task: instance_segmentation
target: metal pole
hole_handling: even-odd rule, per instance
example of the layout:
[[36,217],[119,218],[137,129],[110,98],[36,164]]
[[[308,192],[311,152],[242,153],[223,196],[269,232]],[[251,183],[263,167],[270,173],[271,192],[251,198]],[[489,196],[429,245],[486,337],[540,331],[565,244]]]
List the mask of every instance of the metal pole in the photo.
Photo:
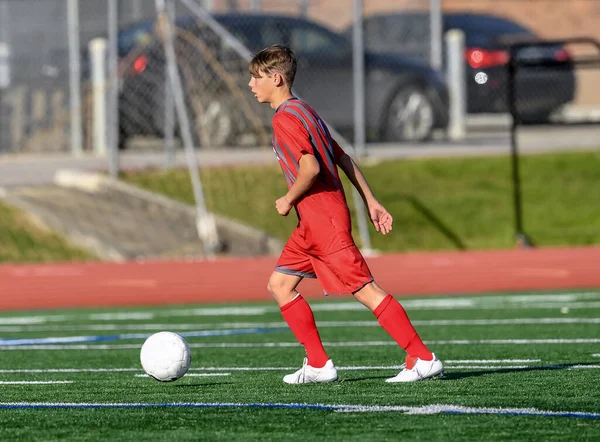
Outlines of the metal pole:
[[110,176],[117,178],[119,174],[119,109],[118,96],[119,92],[118,87],[119,74],[118,69],[118,0],[108,0],[108,86],[107,139],[109,158],[109,162],[108,167]]
[[130,0],[131,4],[131,15],[134,22],[136,22],[142,19],[142,8],[141,6],[142,0]]
[[[365,146],[366,135],[365,124],[365,84],[363,23],[363,0],[354,0],[353,47],[353,76],[354,108],[354,143],[357,159],[364,158],[367,154]],[[364,207],[362,199],[355,188],[353,189],[354,195],[354,200],[357,206],[357,210],[362,211],[363,215],[357,217],[358,229],[363,249],[371,251],[371,244],[367,221],[364,215]]]
[[510,139],[511,139],[511,159],[513,187],[513,194],[515,221],[515,237],[517,244],[522,247],[530,247],[533,245],[523,230],[522,213],[521,184],[520,180],[517,130],[520,122],[518,109],[516,103],[516,89],[517,61],[515,56],[516,50],[511,46],[509,50],[508,77],[508,103],[510,112],[512,119]]
[[219,240],[216,227],[216,222],[213,215],[209,213],[206,207],[200,176],[199,167],[195,152],[181,81],[177,67],[173,33],[167,8],[164,0],[155,0],[159,20],[161,20],[164,27],[164,43],[169,71],[170,85],[172,90],[176,113],[180,128],[191,178],[193,191],[196,203],[196,225],[199,236],[203,243],[206,255],[212,258],[219,247]]
[[[170,169],[175,163],[174,141],[175,123],[175,106],[172,91],[170,86],[169,69],[168,63],[165,66],[165,115],[164,128],[165,140],[164,138],[166,158],[165,168]],[[175,6],[172,0],[168,0],[166,5],[168,13],[170,17],[175,17]]]
[[365,79],[363,25],[363,0],[354,0],[353,45],[353,77],[354,109],[354,142],[356,153],[358,158],[366,156],[365,143],[366,136],[365,133]]
[[309,0],[299,0],[300,2],[300,15],[303,17],[307,17],[308,15],[309,4]]
[[260,12],[261,10],[261,0],[252,0],[251,3],[251,10],[254,12]]
[[10,17],[9,4],[7,0],[0,0],[0,41],[10,45]]
[[78,0],[67,0],[68,41],[69,43],[69,73],[71,134],[71,151],[73,155],[81,155],[83,152],[82,139],[81,95],[80,86],[81,75],[80,58],[79,19],[78,6]]
[[0,151],[9,150],[17,146],[12,146],[13,142],[13,138],[11,135],[11,127],[16,119],[13,114],[13,106],[8,107],[8,93],[5,92],[10,88],[11,78],[11,59],[10,36],[10,18],[9,5],[6,0],[0,0]]
[[430,0],[430,64],[435,69],[441,70],[443,67],[443,21],[442,0]]
[[446,38],[447,54],[448,58],[447,63],[447,78],[448,82],[450,103],[449,114],[448,136],[452,140],[459,140],[464,139],[466,132],[466,99],[465,64],[463,56],[465,48],[465,39],[464,34],[461,30],[455,29],[447,31]]

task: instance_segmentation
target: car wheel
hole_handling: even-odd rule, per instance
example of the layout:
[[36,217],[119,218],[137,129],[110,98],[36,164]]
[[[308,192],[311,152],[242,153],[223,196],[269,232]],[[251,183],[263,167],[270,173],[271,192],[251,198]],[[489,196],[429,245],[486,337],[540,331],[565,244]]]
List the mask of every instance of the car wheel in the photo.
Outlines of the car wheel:
[[434,109],[430,100],[422,89],[416,86],[404,86],[394,96],[390,102],[385,117],[383,132],[383,138],[387,141],[423,141],[431,137],[435,122],[434,119]]
[[[202,112],[195,112],[195,127],[201,145],[207,144],[212,147],[228,146],[235,141],[235,131],[233,118],[226,105],[220,100],[212,98],[203,106],[204,102],[197,105],[203,107],[191,106],[195,109],[202,109]],[[203,137],[200,132],[204,131]]]

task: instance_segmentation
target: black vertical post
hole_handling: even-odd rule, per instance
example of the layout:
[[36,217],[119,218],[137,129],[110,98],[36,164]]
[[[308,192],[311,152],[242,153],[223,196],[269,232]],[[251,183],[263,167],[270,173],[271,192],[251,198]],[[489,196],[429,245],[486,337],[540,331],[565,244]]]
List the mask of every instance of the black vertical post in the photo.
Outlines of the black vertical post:
[[508,75],[508,105],[512,120],[510,136],[513,189],[513,193],[515,220],[515,232],[517,245],[524,247],[532,247],[532,243],[523,231],[522,210],[521,185],[520,179],[517,131],[520,121],[516,101],[517,97],[516,84],[516,79],[518,64],[516,57],[516,53],[515,46],[509,45],[509,52]]

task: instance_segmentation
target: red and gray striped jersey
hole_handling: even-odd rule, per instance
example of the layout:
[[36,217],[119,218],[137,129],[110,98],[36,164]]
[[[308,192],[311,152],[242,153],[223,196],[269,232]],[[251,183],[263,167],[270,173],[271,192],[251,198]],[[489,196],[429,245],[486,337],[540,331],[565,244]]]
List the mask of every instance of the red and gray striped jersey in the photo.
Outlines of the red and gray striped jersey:
[[333,223],[344,229],[350,230],[350,221],[349,212],[343,188],[338,171],[337,164],[340,158],[345,154],[343,150],[331,136],[325,123],[311,106],[293,96],[278,107],[272,120],[273,128],[273,148],[290,189],[298,177],[300,157],[307,154],[314,155],[320,166],[320,171],[313,185],[296,203],[296,207],[299,218],[304,219],[311,224],[325,222],[329,225]]

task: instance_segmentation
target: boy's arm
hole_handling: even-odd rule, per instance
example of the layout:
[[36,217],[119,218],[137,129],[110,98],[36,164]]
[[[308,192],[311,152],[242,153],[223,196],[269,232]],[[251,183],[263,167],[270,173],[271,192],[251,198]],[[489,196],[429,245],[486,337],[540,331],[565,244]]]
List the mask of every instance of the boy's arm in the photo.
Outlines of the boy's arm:
[[297,162],[299,167],[297,176],[295,181],[286,194],[276,201],[276,208],[279,214],[283,216],[287,216],[297,201],[311,188],[320,172],[320,166],[314,154],[313,148],[309,140],[310,137],[306,129],[298,118],[286,112],[280,112],[275,114],[273,121],[273,126],[275,138],[285,146],[291,156],[290,160]]
[[351,157],[344,153],[337,161],[338,166],[340,167],[360,194],[364,202],[368,207],[371,202],[376,200],[374,195],[367,181],[359,167]]
[[308,154],[304,154],[299,161],[299,169],[297,179],[288,191],[286,195],[280,198],[276,202],[276,208],[279,214],[283,216],[287,216],[297,200],[308,191],[315,181],[320,171],[320,166],[314,155]]
[[337,143],[333,141],[334,144],[336,163],[343,171],[361,196],[369,212],[370,217],[375,227],[376,231],[381,232],[385,235],[392,230],[393,219],[389,212],[377,201],[364,175],[354,160],[341,149]]

